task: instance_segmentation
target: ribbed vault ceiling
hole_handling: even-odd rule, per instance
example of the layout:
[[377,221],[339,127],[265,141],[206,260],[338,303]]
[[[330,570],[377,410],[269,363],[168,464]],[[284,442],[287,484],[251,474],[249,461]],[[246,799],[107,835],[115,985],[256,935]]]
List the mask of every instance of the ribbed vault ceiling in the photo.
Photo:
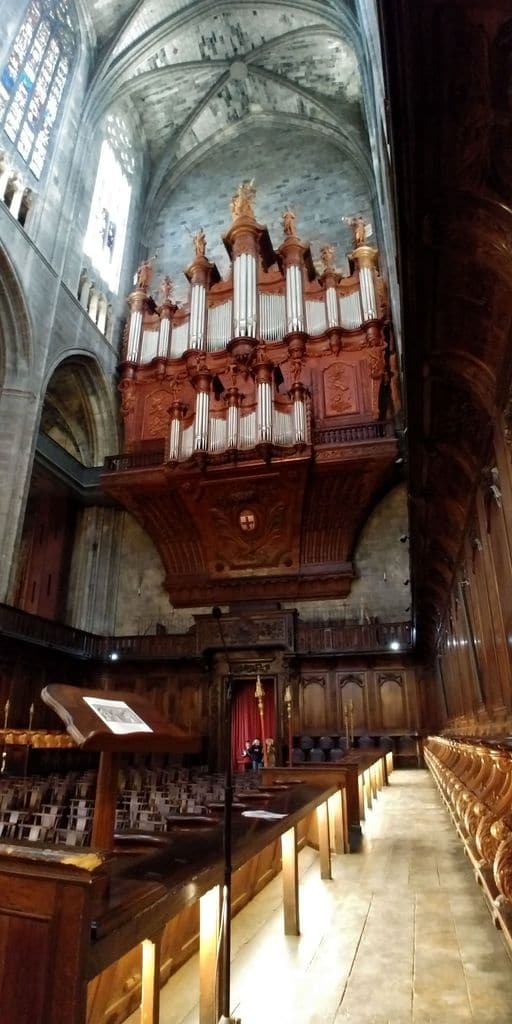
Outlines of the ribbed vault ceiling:
[[367,159],[367,142],[360,111],[361,79],[357,54],[360,44],[358,29],[349,5],[333,0],[305,0],[301,3],[247,2],[220,3],[215,0],[92,0],[90,7],[97,40],[97,55],[89,95],[89,111],[99,119],[116,105],[131,108],[142,126],[153,166],[151,193],[155,197],[170,169],[204,151],[205,143],[218,144],[231,135],[234,128],[251,119],[271,118],[274,123],[301,122],[338,136],[355,159]]

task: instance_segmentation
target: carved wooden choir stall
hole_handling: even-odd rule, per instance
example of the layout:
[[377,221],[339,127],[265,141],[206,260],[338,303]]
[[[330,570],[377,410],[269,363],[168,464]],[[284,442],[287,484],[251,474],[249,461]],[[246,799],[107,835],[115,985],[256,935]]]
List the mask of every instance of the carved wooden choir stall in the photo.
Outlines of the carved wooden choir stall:
[[176,607],[254,598],[346,597],[354,574],[352,559],[355,539],[381,488],[388,482],[398,450],[390,414],[390,394],[398,401],[384,284],[378,272],[378,254],[367,241],[361,218],[355,218],[349,278],[336,271],[334,246],[324,245],[318,269],[307,243],[300,239],[292,210],[283,215],[284,240],[275,250],[266,227],[258,223],[254,213],[255,186],[244,183],[232,199],[232,223],[223,238],[232,269],[225,280],[207,256],[204,231],[195,234],[193,259],[185,272],[190,285],[188,301],[180,308],[173,300],[173,283],[165,276],[156,299],[150,294],[152,260],[139,266],[136,289],[129,296],[130,313],[120,374],[125,441],[124,453],[107,459],[102,483],[105,489],[139,519],[159,550],[165,568],[167,589]]

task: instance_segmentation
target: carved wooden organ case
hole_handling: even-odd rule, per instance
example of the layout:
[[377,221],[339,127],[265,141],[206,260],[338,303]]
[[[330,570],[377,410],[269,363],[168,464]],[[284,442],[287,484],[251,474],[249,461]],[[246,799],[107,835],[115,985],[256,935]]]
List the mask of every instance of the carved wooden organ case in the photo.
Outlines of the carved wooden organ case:
[[172,283],[166,277],[161,285],[159,305],[150,294],[151,263],[139,267],[136,289],[128,297],[130,312],[119,376],[126,445],[123,454],[106,460],[103,487],[137,517],[156,545],[165,566],[167,590],[174,605],[183,607],[242,600],[345,597],[354,574],[351,558],[359,530],[391,473],[398,449],[391,420],[382,418],[382,386],[388,372],[389,356],[384,327],[388,314],[375,249],[365,242],[356,245],[349,258],[351,274],[345,278],[334,268],[334,248],[323,247],[321,271],[315,268],[308,245],[296,235],[295,217],[289,210],[283,217],[285,239],[275,251],[266,228],[257,222],[243,185],[232,202],[232,223],[223,240],[232,263],[229,277],[222,280],[215,265],[207,259],[203,231],[194,237],[195,257],[185,272],[190,285],[188,303],[180,308],[172,301]]

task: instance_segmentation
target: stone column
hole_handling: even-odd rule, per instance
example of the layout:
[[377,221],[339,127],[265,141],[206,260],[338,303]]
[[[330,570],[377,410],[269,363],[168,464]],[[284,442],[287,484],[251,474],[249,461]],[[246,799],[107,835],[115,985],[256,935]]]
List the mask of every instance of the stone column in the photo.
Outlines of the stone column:
[[16,566],[32,470],[35,440],[40,409],[35,393],[7,386],[2,389],[0,408],[0,601],[9,603],[13,599],[16,576]]

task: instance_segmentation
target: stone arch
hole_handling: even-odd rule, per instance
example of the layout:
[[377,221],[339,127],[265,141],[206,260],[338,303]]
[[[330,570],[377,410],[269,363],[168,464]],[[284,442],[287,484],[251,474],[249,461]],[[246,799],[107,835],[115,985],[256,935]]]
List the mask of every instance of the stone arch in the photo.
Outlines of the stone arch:
[[118,449],[118,434],[114,406],[113,388],[109,383],[95,358],[87,354],[78,352],[69,355],[53,366],[48,376],[45,389],[41,419],[41,430],[58,443],[85,466],[101,465],[106,455]]
[[21,285],[11,262],[4,249],[0,245],[0,387],[14,382],[18,388],[28,373],[32,360],[32,328]]

